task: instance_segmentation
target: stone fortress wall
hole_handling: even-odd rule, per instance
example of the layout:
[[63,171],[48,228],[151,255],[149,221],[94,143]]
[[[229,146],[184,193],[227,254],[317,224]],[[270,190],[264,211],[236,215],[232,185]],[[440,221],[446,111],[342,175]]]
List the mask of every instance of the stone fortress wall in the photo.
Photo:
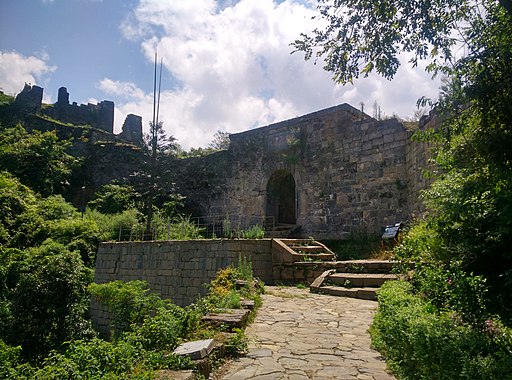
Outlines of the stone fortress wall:
[[[396,119],[376,120],[346,103],[278,123],[232,135],[229,149],[205,156],[174,161],[178,192],[186,197],[189,213],[202,219],[207,224],[229,221],[233,228],[245,228],[255,224],[296,226],[296,234],[303,236],[312,236],[318,239],[342,239],[353,233],[380,234],[384,226],[413,219],[424,211],[418,195],[429,184],[422,174],[423,169],[428,167],[429,145],[411,140],[412,132]],[[14,101],[19,107],[66,122],[75,123],[91,122],[101,140],[109,136],[139,145],[142,140],[142,117],[128,114],[120,135],[113,135],[113,102],[104,101],[96,105],[83,105],[69,104],[69,95],[65,87],[59,89],[58,102],[42,107],[43,88],[27,85]],[[94,183],[103,184],[119,178],[118,171],[112,165],[123,165],[123,175],[138,168],[124,168],[125,164],[105,156],[110,165],[93,165],[94,175],[103,179]],[[431,127],[437,125],[435,115],[421,121],[420,126]],[[98,140],[91,136],[90,142]],[[103,162],[99,156],[96,161]]]
[[230,135],[231,142],[228,150],[204,157],[182,161],[176,169],[179,178],[186,178],[179,185],[195,215],[203,216],[206,222],[210,219],[230,219],[232,225],[249,223],[256,220],[300,226],[300,234],[318,239],[342,239],[353,233],[380,234],[384,226],[409,220],[421,214],[423,209],[418,194],[428,183],[421,175],[429,155],[428,145],[411,141],[412,132],[396,119],[376,120],[347,104],[343,104],[303,116],[245,132]]

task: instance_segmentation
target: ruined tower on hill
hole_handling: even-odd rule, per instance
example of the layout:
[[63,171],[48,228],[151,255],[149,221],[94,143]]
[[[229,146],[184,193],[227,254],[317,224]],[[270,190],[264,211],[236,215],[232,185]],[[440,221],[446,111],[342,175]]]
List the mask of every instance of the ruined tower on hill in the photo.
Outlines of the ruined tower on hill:
[[[64,123],[69,123],[75,125],[87,125],[114,135],[114,102],[106,100],[101,101],[97,104],[78,104],[74,102],[70,104],[69,99],[69,94],[66,87],[60,87],[58,91],[58,97],[57,102],[49,106],[42,107],[43,92],[43,88],[35,85],[25,84],[23,90],[16,96],[15,105],[20,111],[32,114],[40,114]],[[138,145],[142,145],[142,117],[131,114],[127,116],[123,126],[123,131],[117,136],[124,140]]]

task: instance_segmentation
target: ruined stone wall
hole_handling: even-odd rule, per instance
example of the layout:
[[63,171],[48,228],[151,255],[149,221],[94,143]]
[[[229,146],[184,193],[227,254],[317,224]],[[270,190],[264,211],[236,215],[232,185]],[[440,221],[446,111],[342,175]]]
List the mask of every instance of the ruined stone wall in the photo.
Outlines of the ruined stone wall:
[[24,110],[30,113],[38,113],[41,109],[43,94],[43,88],[35,85],[30,85],[25,83],[23,90],[16,96],[15,101],[15,107],[19,110]]
[[[206,293],[206,289],[203,285],[213,280],[218,270],[232,265],[237,265],[239,257],[245,257],[252,262],[254,276],[258,277],[267,284],[273,284],[271,242],[270,238],[260,240],[207,240],[173,241],[110,243],[102,243],[99,247],[96,260],[95,283],[102,283],[118,280],[126,281],[137,280],[147,281],[149,288],[164,298],[170,298],[175,303],[182,306],[190,304]],[[108,320],[108,313],[93,302],[91,311],[93,322],[101,331],[105,331],[105,326]]]
[[296,224],[301,226],[303,235],[323,239],[340,239],[353,232],[381,233],[383,226],[407,219],[409,212],[408,205],[406,153],[408,134],[404,126],[396,120],[377,121],[348,105],[344,104],[294,119],[230,136],[231,142],[229,150],[222,155],[222,164],[218,163],[219,157],[196,159],[193,173],[189,173],[188,177],[203,185],[185,189],[184,194],[202,215],[222,214],[231,217],[237,215],[264,219],[273,213],[269,209],[270,192],[269,183],[276,174],[291,174],[295,182]]
[[41,112],[45,115],[65,123],[69,123],[77,125],[89,125],[112,134],[113,133],[114,115],[114,102],[105,100],[100,102],[97,104],[78,104],[74,102],[70,104],[62,102],[56,102],[53,106],[42,109]]

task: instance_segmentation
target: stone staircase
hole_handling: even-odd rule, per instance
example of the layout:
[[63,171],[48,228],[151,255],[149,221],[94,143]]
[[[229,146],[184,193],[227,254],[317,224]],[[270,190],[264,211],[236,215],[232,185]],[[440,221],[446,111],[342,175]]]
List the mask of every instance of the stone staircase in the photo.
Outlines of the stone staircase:
[[272,239],[272,249],[274,257],[274,262],[282,262],[289,263],[313,261],[331,261],[335,258],[335,254],[323,244],[317,241],[310,239]]
[[265,233],[266,237],[275,238],[289,238],[300,235],[301,226],[294,224],[285,224],[281,223],[274,226],[270,225],[265,227]]
[[392,274],[393,262],[384,260],[354,260],[350,261],[338,262],[335,269],[326,270],[311,283],[310,288],[311,292],[338,296],[372,300],[376,300],[376,290],[386,281],[399,279],[400,275]]

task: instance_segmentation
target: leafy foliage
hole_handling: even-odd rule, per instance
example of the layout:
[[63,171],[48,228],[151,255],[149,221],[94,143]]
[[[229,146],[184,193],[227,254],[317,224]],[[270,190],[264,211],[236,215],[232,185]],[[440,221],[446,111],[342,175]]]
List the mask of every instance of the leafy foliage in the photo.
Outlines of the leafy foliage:
[[131,331],[124,334],[123,339],[137,345],[141,345],[146,350],[153,350],[170,352],[176,348],[180,340],[189,333],[190,321],[194,320],[188,311],[171,303],[168,303],[163,307],[158,308],[154,316],[147,315],[141,325],[132,323]]
[[486,2],[485,13],[474,24],[470,35],[472,50],[471,54],[458,61],[449,81],[444,88],[438,107],[444,121],[441,128],[436,133],[438,148],[436,161],[443,173],[429,190],[425,191],[425,198],[433,214],[428,223],[429,229],[443,242],[435,258],[445,261],[460,260],[466,271],[485,276],[490,289],[491,307],[509,323],[512,319],[512,257],[510,249],[512,242],[512,158],[510,151],[512,144],[512,111],[509,105],[512,100],[512,18],[496,2]]
[[1,106],[6,105],[8,105],[14,102],[15,98],[12,96],[6,94],[0,91],[0,104]]
[[83,338],[92,335],[92,330],[86,316],[88,305],[86,287],[92,280],[92,273],[82,262],[78,253],[67,250],[64,245],[49,240],[39,247],[21,251],[10,249],[2,249],[2,298],[8,307],[4,310],[3,327],[0,337],[8,343],[15,346],[20,345],[23,349],[22,353],[25,358],[39,359],[53,349],[58,349],[66,341]]
[[157,294],[151,293],[148,288],[146,282],[142,281],[133,281],[127,282],[119,281],[116,281],[104,284],[91,284],[89,289],[92,295],[101,303],[107,306],[112,316],[112,324],[114,336],[118,336],[129,329],[132,324],[142,323],[145,317],[155,312],[157,308],[164,306],[164,303]]
[[[457,44],[468,45],[472,50],[474,46],[473,39],[476,33],[477,27],[486,16],[489,7],[497,6],[494,0],[475,1],[465,0],[448,0],[415,2],[404,0],[395,1],[349,0],[318,0],[319,17],[327,25],[321,29],[315,29],[310,35],[304,34],[292,44],[296,50],[304,52],[306,60],[323,57],[325,62],[324,69],[333,73],[333,78],[337,83],[347,84],[362,75],[366,76],[374,70],[383,77],[390,79],[395,75],[400,65],[399,54],[405,51],[412,55],[411,62],[415,67],[420,60],[429,60],[427,71],[434,73],[448,73],[455,60],[453,49]],[[502,1],[499,3],[510,3],[510,1]],[[507,11],[512,15],[512,10]]]
[[181,216],[173,218],[169,218],[164,215],[163,212],[159,211],[154,215],[152,227],[154,232],[153,236],[155,240],[182,240],[199,239],[203,237],[204,228],[199,227],[187,217]]
[[412,285],[403,281],[390,281],[383,285],[378,293],[379,309],[370,331],[373,344],[386,358],[389,366],[400,379],[498,379],[507,378],[512,361],[512,331],[504,326],[498,321],[490,319],[486,321],[485,329],[479,330],[459,322],[456,315],[440,312],[431,304],[412,293]]
[[0,243],[10,247],[25,248],[41,241],[43,233],[43,218],[38,212],[38,200],[35,194],[27,187],[21,184],[17,179],[7,172],[0,172]]
[[227,150],[229,148],[230,142],[229,133],[221,131],[222,130],[217,130],[217,131],[214,135],[213,140],[208,144],[208,148],[212,149],[215,151],[223,150]]
[[459,263],[452,262],[444,266],[431,264],[417,264],[412,281],[415,290],[439,310],[444,311],[455,311],[464,322],[468,323],[477,328],[481,328],[489,314],[487,307],[487,290],[485,278],[466,273]]
[[126,210],[116,214],[103,214],[95,210],[90,210],[88,209],[85,214],[85,218],[94,222],[97,226],[99,235],[102,241],[120,241],[129,240],[134,237],[131,233],[139,227],[142,228],[140,221],[140,212],[135,209]]
[[77,160],[67,153],[66,149],[70,146],[69,142],[59,140],[55,132],[45,132],[35,131],[28,133],[20,124],[13,128],[7,128],[0,133],[0,170],[6,170],[18,177],[20,181],[35,191],[46,196],[62,189],[66,181],[70,177],[73,166],[77,164]]
[[125,185],[113,184],[106,184],[99,191],[94,194],[94,198],[88,202],[88,207],[94,210],[96,210],[104,214],[117,214],[129,209],[135,208],[136,195],[133,187]]

